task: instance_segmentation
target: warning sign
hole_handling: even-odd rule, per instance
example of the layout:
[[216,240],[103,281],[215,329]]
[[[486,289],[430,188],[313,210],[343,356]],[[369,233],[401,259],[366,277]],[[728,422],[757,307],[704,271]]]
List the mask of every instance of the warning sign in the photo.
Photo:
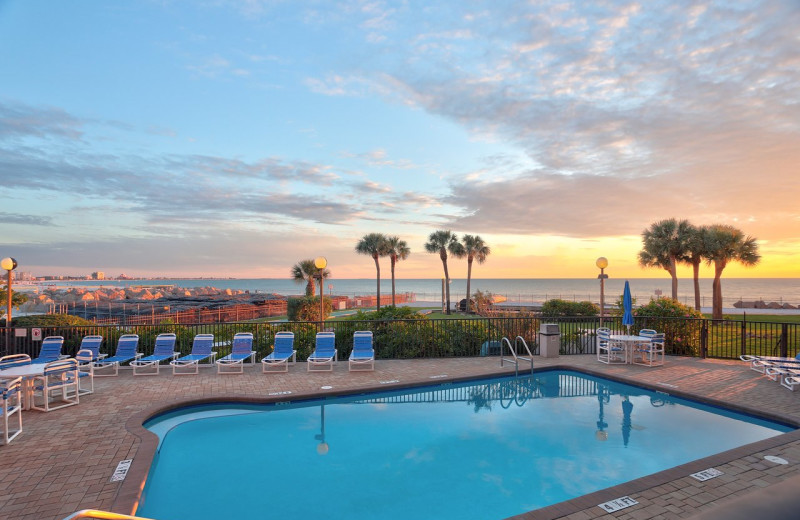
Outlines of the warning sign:
[[43,340],[42,339],[42,330],[39,328],[32,328],[31,330],[31,334],[32,340],[37,341]]

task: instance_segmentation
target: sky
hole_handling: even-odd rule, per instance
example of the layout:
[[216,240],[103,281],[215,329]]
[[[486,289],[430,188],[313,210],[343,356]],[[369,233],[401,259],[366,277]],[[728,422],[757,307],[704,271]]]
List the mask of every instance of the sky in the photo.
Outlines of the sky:
[[[398,278],[441,278],[440,258],[423,250],[428,235],[438,229],[481,236],[493,251],[485,263],[472,269],[475,278],[595,278],[597,256],[607,256],[614,277],[660,277],[666,272],[637,266],[642,231],[661,218],[685,218],[698,225],[728,223],[757,238],[763,259],[757,267],[727,266],[726,277],[799,277],[800,257],[800,3],[796,0],[585,2],[490,0],[439,1],[327,0],[73,0],[0,0],[0,256],[16,257],[21,269],[35,274],[165,276],[287,277],[293,263],[324,255],[335,278],[374,278],[374,260],[353,251],[360,237],[376,231],[406,240],[412,254],[397,267]],[[466,277],[466,261],[450,260],[452,278]]]

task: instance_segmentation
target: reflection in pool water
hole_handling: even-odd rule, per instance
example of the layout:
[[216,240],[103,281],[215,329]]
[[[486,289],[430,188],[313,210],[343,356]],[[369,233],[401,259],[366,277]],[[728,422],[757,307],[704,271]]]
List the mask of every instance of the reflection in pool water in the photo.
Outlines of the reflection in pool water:
[[[275,405],[223,405],[187,409],[155,418],[146,425],[162,437],[162,446],[152,467],[137,514],[165,520],[184,518],[418,518],[499,519],[549,505],[784,432],[788,428],[630,386],[570,372],[550,371],[516,379],[506,378],[466,384],[449,384],[413,390]],[[191,500],[174,499],[191,495]]]

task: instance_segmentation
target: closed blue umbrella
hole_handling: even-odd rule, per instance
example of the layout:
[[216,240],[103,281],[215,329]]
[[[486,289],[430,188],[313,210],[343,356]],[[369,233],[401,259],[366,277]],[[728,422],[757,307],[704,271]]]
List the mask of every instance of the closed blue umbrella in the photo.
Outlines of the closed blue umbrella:
[[623,306],[624,312],[622,322],[628,329],[628,334],[630,331],[630,326],[634,324],[634,319],[632,313],[632,300],[630,291],[629,282],[626,280],[624,287],[623,298]]

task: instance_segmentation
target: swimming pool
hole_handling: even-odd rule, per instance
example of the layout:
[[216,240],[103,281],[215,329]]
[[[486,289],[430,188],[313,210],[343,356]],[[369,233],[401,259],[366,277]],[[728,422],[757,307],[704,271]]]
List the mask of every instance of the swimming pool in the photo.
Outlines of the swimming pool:
[[184,409],[154,418],[145,425],[163,439],[151,469],[136,514],[166,520],[182,518],[427,518],[500,519],[566,500],[735,447],[771,437],[793,429],[634,387],[573,372],[549,371],[518,379],[504,378],[395,392],[273,405],[217,405]]

